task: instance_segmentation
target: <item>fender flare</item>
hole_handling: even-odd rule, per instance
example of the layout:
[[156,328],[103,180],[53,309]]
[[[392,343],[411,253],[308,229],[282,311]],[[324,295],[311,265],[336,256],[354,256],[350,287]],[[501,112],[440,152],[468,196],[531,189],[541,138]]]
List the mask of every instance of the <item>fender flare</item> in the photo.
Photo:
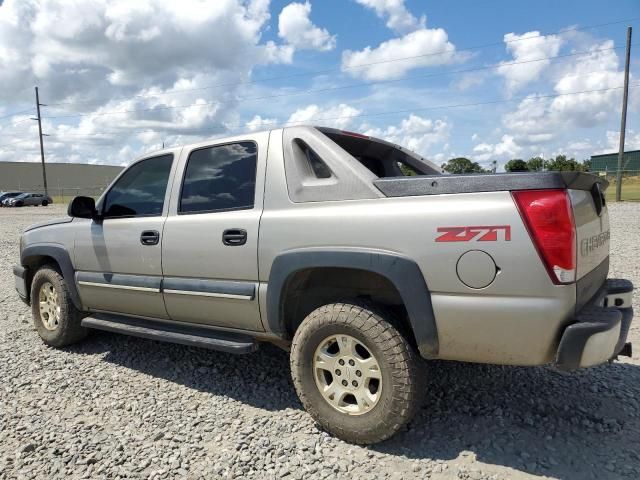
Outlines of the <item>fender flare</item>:
[[437,358],[439,345],[437,327],[431,301],[431,296],[423,275],[417,263],[408,258],[394,253],[376,250],[348,249],[301,249],[284,252],[275,258],[270,271],[267,290],[267,324],[271,331],[284,338],[287,333],[284,323],[283,306],[283,294],[289,281],[296,272],[306,269],[327,267],[350,268],[372,272],[387,278],[397,289],[403,301],[408,314],[410,323],[421,354],[425,358]]
[[[27,269],[30,258],[45,256],[53,258],[58,264],[65,280],[75,307],[82,311],[82,305],[75,281],[74,275],[75,271],[68,251],[62,245],[56,244],[33,244],[25,247],[21,252],[21,265]],[[30,295],[30,289],[27,289],[27,295]],[[31,272],[32,275],[36,272]]]

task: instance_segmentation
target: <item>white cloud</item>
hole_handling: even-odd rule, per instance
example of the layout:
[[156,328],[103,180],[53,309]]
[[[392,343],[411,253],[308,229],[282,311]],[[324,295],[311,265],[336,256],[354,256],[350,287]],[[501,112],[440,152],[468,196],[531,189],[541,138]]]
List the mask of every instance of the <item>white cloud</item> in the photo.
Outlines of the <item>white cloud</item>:
[[[606,147],[600,149],[594,152],[594,154],[600,154],[618,152],[619,150],[620,131],[616,131],[608,130],[606,133]],[[640,150],[640,132],[636,132],[633,130],[627,130],[625,137],[625,151]]]
[[246,71],[254,64],[267,60],[264,47],[258,43],[269,14],[266,2],[252,2],[247,5],[239,0],[228,0],[204,3],[197,0],[174,2],[151,0],[145,2],[113,1],[81,2],[70,5],[62,0],[47,0],[39,3],[6,0],[0,10],[0,79],[5,95],[22,85],[39,83],[51,98],[57,99],[71,96],[92,86],[93,90],[110,92],[113,85],[134,89],[151,84],[167,87],[186,72],[202,71]]
[[379,18],[387,18],[386,26],[399,34],[405,34],[416,30],[425,28],[426,22],[426,16],[422,16],[418,19],[408,11],[404,4],[404,0],[355,0],[360,4],[366,7],[373,9]]
[[593,150],[593,144],[588,140],[579,140],[573,141],[568,143],[566,147],[563,151],[568,152],[567,154],[570,156],[575,157],[577,152],[587,152],[591,153]]
[[[45,139],[46,160],[53,162],[64,162],[73,160],[84,163],[97,163],[120,164],[131,161],[133,156],[123,157],[123,152],[133,152],[137,155],[161,148],[163,141],[167,145],[190,143],[197,140],[212,137],[225,131],[225,123],[229,118],[229,111],[221,108],[222,104],[199,98],[194,101],[185,94],[178,93],[186,87],[194,87],[201,82],[211,81],[207,75],[193,81],[179,80],[174,88],[165,90],[155,88],[144,91],[149,95],[176,91],[175,95],[134,98],[110,101],[78,119],[73,118],[74,124],[56,122],[46,117],[43,121],[43,130],[51,136]],[[8,160],[21,153],[21,148],[2,152],[0,159]],[[38,139],[32,127],[29,133],[21,132],[19,124],[13,131],[19,136]],[[29,152],[33,160],[38,152]],[[128,149],[122,150],[124,144]],[[192,104],[186,108],[180,107]],[[4,135],[5,129],[0,131]]]
[[[223,0],[212,2],[185,0],[180,2],[111,0],[71,3],[61,0],[44,0],[37,2],[5,0],[0,8],[0,103],[17,105],[8,111],[23,109],[22,104],[31,105],[33,90],[24,86],[39,84],[42,101],[50,105],[43,110],[43,116],[49,117],[84,114],[80,117],[45,119],[45,132],[51,135],[44,140],[48,161],[64,161],[71,159],[86,162],[119,164],[132,158],[123,158],[123,154],[142,152],[166,144],[187,143],[225,133],[227,126],[241,124],[237,108],[239,93],[257,65],[291,62],[295,46],[260,41],[270,19],[269,0]],[[32,139],[37,138],[30,123],[21,123],[15,127],[2,121],[0,132],[1,138],[13,138],[27,141],[0,149],[0,160],[37,159],[37,149],[32,148]],[[122,145],[129,145],[129,150],[121,151]]]
[[292,46],[299,49],[308,49],[325,51],[334,49],[336,44],[336,40],[335,36],[330,35],[326,29],[318,27],[312,23],[309,17],[311,10],[311,6],[310,2],[300,3],[293,2],[283,8],[279,16],[278,27],[278,35]]
[[451,86],[457,90],[462,91],[466,91],[479,86],[483,85],[492,75],[492,73],[487,71],[484,72],[480,71],[476,71],[474,72],[461,74],[459,77],[455,77],[451,82]]
[[381,80],[401,78],[409,71],[418,68],[448,64],[459,61],[461,57],[457,55],[455,47],[448,39],[446,31],[440,28],[430,29],[425,28],[410,33],[402,37],[389,40],[382,43],[376,48],[367,47],[360,51],[345,50],[342,54],[342,70],[355,77],[360,77],[370,80]]
[[400,122],[397,126],[389,126],[385,128],[370,128],[365,130],[364,134],[375,137],[381,138],[400,145],[418,153],[424,156],[428,156],[431,152],[432,147],[439,145],[445,149],[451,130],[451,124],[444,120],[440,119],[434,120],[412,114]]
[[295,52],[295,48],[291,45],[279,45],[272,41],[268,41],[264,46],[264,50],[266,61],[266,63],[281,63],[288,64],[292,63],[293,59],[293,55]]
[[342,70],[355,77],[360,77],[369,80],[383,80],[400,78],[413,69],[448,64],[463,60],[467,56],[457,53],[454,45],[448,40],[448,35],[443,28],[426,29],[426,17],[417,18],[408,11],[403,0],[356,0],[359,4],[375,10],[376,14],[382,18],[387,18],[386,26],[402,36],[382,42],[378,47],[368,46],[361,51],[344,50],[342,56]]
[[[511,53],[513,57],[513,62],[504,62],[498,67],[497,72],[505,78],[508,90],[512,92],[539,78],[541,74],[550,64],[551,60],[534,61],[544,58],[557,55],[562,44],[562,40],[559,36],[553,35],[542,36],[539,31],[533,31],[518,35],[510,32],[504,36],[507,51]],[[514,62],[531,62],[529,63],[511,64]]]
[[439,165],[443,163],[448,157],[449,156],[444,153],[438,153],[434,155],[429,159],[431,160],[437,165]]
[[361,113],[361,111],[346,104],[340,104],[336,106],[326,108],[322,108],[315,104],[311,104],[306,107],[297,110],[288,118],[287,125],[296,124],[326,125],[338,128],[345,128],[353,123],[354,118]]
[[502,122],[505,128],[522,135],[545,133],[554,130],[549,124],[549,99],[543,98],[539,98],[539,96],[533,94],[528,96],[519,103],[515,111],[504,114]]
[[513,158],[519,154],[523,149],[516,142],[513,136],[506,134],[502,136],[501,141],[494,144],[484,143],[479,144],[474,147],[473,150],[476,155],[474,155],[474,160],[482,162],[489,160],[505,160]]
[[622,91],[619,87],[623,85],[623,72],[619,68],[618,57],[614,50],[603,50],[613,48],[613,41],[609,40],[599,44],[594,45],[590,48],[591,54],[584,56],[580,56],[570,67],[555,84],[554,90],[559,94],[592,90],[613,89],[607,91],[584,93],[576,95],[566,95],[554,98],[550,106],[551,114],[577,126],[586,127],[594,126],[607,119],[611,115],[612,105],[619,105]]
[[246,123],[247,129],[252,132],[262,130],[267,130],[276,127],[277,122],[277,118],[263,118],[259,115],[255,115],[250,121]]
[[614,42],[608,41],[584,45],[585,41],[581,36],[582,50],[588,50],[588,54],[576,56],[572,61],[561,65],[548,73],[552,81],[554,91],[560,96],[552,98],[541,98],[537,95],[531,94],[521,101],[515,110],[504,115],[502,121],[503,126],[512,134],[519,145],[529,145],[533,147],[543,148],[551,141],[571,131],[596,127],[612,120],[612,114],[620,103],[622,92],[620,88],[623,81],[623,73],[620,68],[618,56],[612,48]]

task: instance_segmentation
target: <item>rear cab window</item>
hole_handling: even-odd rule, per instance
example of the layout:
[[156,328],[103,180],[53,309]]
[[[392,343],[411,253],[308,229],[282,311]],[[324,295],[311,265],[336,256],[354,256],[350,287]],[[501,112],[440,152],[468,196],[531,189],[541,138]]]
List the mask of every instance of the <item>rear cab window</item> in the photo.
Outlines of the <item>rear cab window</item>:
[[442,173],[436,165],[413,152],[386,141],[356,133],[329,128],[319,127],[320,131],[357,160],[370,171],[379,178],[422,175],[438,175]]

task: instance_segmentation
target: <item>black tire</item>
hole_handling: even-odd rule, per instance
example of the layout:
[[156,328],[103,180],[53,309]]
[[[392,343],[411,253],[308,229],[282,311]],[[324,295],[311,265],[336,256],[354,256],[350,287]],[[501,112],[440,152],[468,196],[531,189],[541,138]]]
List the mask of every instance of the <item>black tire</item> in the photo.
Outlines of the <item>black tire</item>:
[[[87,336],[88,330],[81,326],[82,312],[77,309],[73,303],[64,278],[53,266],[47,265],[39,269],[34,276],[31,287],[31,298],[32,314],[37,332],[45,344],[55,347],[63,347],[81,341]],[[59,320],[53,329],[46,328],[40,311],[40,291],[47,283],[51,285],[57,294],[60,316]]]
[[48,202],[47,200],[43,200],[41,204],[44,207],[48,206]]
[[16,202],[15,206],[18,207],[22,207],[24,205],[23,202]]
[[[407,340],[390,322],[393,318],[390,313],[374,305],[357,301],[324,305],[307,316],[296,332],[292,344],[290,359],[293,382],[299,398],[307,411],[322,428],[339,438],[351,443],[370,444],[382,441],[390,437],[409,422],[419,407],[423,391],[423,386],[418,371],[421,360]],[[338,410],[325,399],[317,384],[313,364],[313,359],[319,346],[333,335],[349,335],[367,349],[378,363],[381,375],[379,399],[369,410],[355,415]]]

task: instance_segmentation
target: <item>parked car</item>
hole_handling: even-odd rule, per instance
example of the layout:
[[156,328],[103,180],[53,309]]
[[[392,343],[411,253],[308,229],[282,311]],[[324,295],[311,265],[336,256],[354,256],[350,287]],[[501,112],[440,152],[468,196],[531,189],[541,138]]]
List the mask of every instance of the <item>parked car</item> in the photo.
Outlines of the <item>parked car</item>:
[[46,206],[53,203],[51,197],[42,194],[36,193],[22,193],[22,194],[6,200],[6,206],[11,207],[34,206]]
[[553,364],[566,370],[602,364],[632,352],[626,338],[632,318],[632,283],[623,279],[609,279],[609,216],[603,192],[608,184],[605,179],[579,172],[442,175],[439,167],[402,147],[370,137],[334,129],[298,126],[162,150],[132,163],[95,203],[93,198],[76,197],[69,206],[67,218],[29,227],[21,237],[20,262],[14,269],[17,292],[31,307],[36,330],[45,343],[58,348],[82,340],[91,328],[237,353],[251,353],[264,341],[289,349],[293,383],[303,405],[319,424],[338,437],[357,444],[384,441],[406,424],[419,406],[426,369],[421,358],[513,365]]
[[23,194],[23,192],[18,192],[15,191],[11,192],[3,192],[0,196],[0,207],[6,206],[5,203],[8,200]]

